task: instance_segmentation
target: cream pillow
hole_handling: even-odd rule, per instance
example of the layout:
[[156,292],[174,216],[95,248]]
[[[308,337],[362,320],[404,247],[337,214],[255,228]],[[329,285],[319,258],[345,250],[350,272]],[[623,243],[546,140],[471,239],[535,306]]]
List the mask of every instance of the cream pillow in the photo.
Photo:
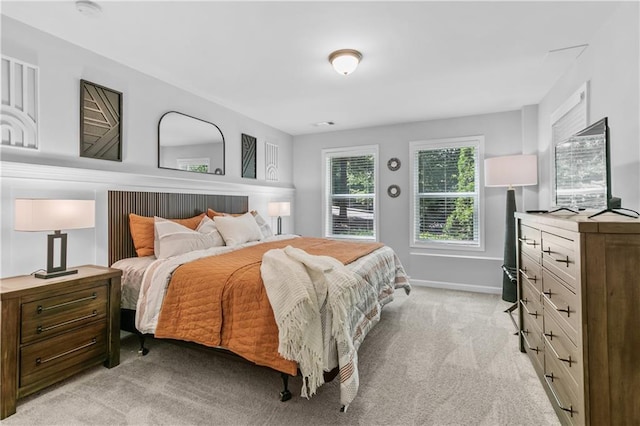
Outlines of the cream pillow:
[[227,246],[233,246],[252,241],[257,241],[262,239],[262,234],[252,214],[249,212],[237,217],[227,216],[215,216],[213,219],[218,230],[222,236]]
[[214,246],[224,246],[225,243],[221,235],[218,230],[214,221],[207,216],[204,216],[201,221],[196,230],[197,231],[203,234],[210,235],[214,243]]
[[161,259],[186,253],[192,251],[205,249],[216,246],[222,245],[220,236],[213,232],[209,233],[204,233],[193,230],[172,221],[158,217],[154,217],[154,232],[155,236],[154,245],[154,251],[157,258]]
[[274,235],[272,230],[270,226],[260,214],[255,211],[250,212],[253,214],[256,222],[262,234],[262,238],[270,237]]

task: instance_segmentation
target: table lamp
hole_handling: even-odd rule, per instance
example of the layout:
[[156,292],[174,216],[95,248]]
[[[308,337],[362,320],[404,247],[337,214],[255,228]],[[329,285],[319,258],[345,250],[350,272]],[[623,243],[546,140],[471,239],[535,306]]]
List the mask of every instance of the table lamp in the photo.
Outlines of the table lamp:
[[72,229],[91,228],[95,226],[95,200],[28,199],[15,199],[14,230],[19,231],[54,231],[48,235],[47,268],[45,273],[35,273],[35,277],[45,279],[78,273],[76,269],[72,270],[66,270],[67,246],[67,234],[60,231],[64,229]]
[[[507,187],[505,233],[504,260],[504,268],[516,275],[515,219],[514,215],[516,211],[515,186],[522,186],[537,185],[537,155],[512,155],[485,159],[485,187]],[[511,302],[516,302],[517,296],[517,287],[512,281],[510,277],[504,274],[503,281],[502,299]]]
[[271,217],[277,217],[277,235],[281,235],[281,222],[282,224],[281,217],[284,216],[290,216],[290,202],[268,202],[268,215]]

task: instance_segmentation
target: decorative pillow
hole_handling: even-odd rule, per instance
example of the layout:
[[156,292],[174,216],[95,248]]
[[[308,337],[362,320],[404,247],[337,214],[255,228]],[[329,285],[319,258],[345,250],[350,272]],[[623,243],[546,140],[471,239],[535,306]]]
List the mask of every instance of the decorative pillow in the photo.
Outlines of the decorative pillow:
[[188,228],[173,221],[158,217],[154,217],[155,241],[155,253],[157,258],[161,259],[186,253],[192,251],[206,249],[212,247],[221,245],[222,240],[217,232],[203,233]]
[[237,217],[229,216],[214,216],[215,223],[227,246],[232,246],[252,241],[257,241],[262,239],[262,234],[252,214],[249,212]]
[[[130,213],[129,218],[130,230],[135,249],[138,257],[154,255],[154,217],[146,217]],[[172,221],[183,225],[192,230],[195,230],[202,218],[206,215],[204,213],[197,216],[185,219],[169,219]]]
[[207,211],[207,216],[212,219],[216,216],[223,216],[226,214],[224,213],[218,212],[210,208],[208,208]]
[[261,217],[257,211],[253,211],[250,213],[252,213],[257,224],[262,234],[263,238],[270,237],[274,235],[269,224]]
[[214,246],[224,246],[225,244],[223,239],[218,230],[214,221],[207,216],[204,216],[196,229],[199,233],[210,235],[214,242]]

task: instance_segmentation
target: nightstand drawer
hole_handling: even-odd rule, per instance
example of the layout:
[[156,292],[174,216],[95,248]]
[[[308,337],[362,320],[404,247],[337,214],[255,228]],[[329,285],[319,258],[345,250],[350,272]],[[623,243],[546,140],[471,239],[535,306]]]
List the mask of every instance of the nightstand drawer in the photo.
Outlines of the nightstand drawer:
[[68,369],[79,370],[84,367],[84,363],[93,359],[98,362],[107,356],[106,345],[106,338],[107,332],[106,321],[100,321],[82,329],[70,332],[39,342],[23,347],[20,352],[20,386],[23,387],[47,378],[52,375],[61,375],[63,371]]
[[106,318],[107,312],[107,297],[108,283],[105,281],[103,285],[54,297],[33,301],[22,305],[21,343],[27,343],[42,338],[55,335],[96,320]]

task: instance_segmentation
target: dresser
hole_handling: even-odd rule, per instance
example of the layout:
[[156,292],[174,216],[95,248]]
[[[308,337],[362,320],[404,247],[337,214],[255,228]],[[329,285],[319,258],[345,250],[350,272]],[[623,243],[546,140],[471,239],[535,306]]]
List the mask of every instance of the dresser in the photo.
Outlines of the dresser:
[[613,425],[640,424],[640,220],[607,213],[590,220],[586,214],[566,215],[558,213],[544,214],[516,213],[518,250],[517,262],[520,333],[520,350],[527,353],[561,422],[568,425]]
[[119,330],[120,326],[120,288],[121,270],[89,265],[78,267],[78,273],[57,278],[41,279],[29,275],[0,279],[1,336],[0,343],[0,420],[16,412],[16,400],[31,394],[87,368],[100,364],[110,368],[119,364],[120,350]]

